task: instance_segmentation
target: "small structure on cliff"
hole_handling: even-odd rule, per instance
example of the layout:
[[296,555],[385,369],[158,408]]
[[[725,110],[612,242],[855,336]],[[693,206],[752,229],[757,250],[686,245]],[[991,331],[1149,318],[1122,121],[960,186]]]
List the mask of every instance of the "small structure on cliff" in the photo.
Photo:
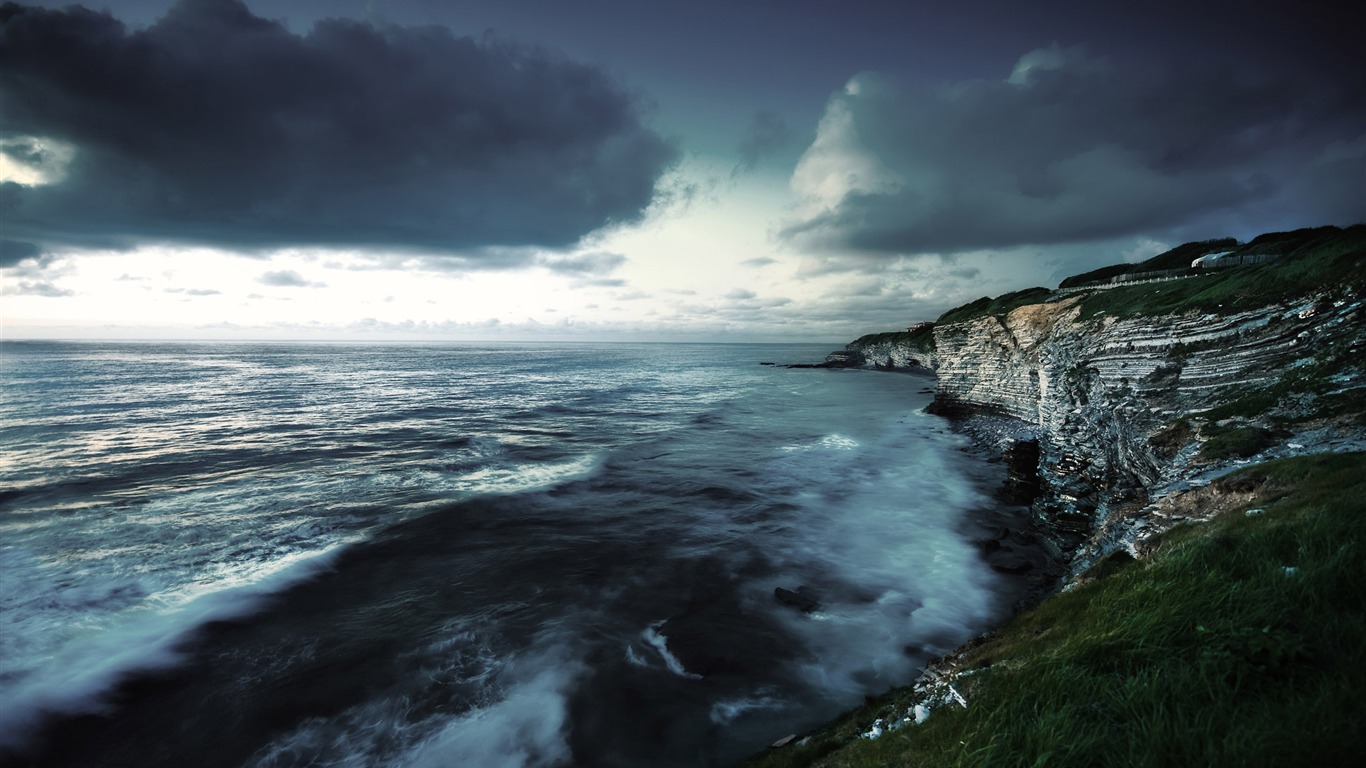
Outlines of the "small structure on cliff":
[[1192,269],[1218,269],[1264,263],[1279,258],[1282,254],[1276,250],[1250,253],[1245,253],[1234,251],[1212,254],[1195,259],[1192,263]]

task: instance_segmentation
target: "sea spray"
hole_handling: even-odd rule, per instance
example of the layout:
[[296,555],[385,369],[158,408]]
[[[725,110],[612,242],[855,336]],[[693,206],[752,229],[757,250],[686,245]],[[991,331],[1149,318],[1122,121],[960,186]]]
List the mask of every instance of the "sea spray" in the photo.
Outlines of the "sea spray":
[[[804,371],[758,366],[756,361],[818,359],[824,348],[627,345],[37,345],[8,356],[0,378],[0,433],[10,454],[0,504],[0,560],[24,578],[0,597],[8,665],[0,680],[5,694],[28,690],[61,696],[52,659],[106,641],[106,658],[144,658],[80,688],[73,701],[108,702],[100,718],[43,720],[25,758],[56,764],[262,766],[436,764],[458,758],[494,765],[688,765],[728,762],[910,676],[926,655],[979,629],[995,610],[1000,582],[971,547],[983,472],[939,420],[916,412],[927,402],[921,379],[853,371]],[[182,614],[155,634],[86,632],[220,602],[224,610]],[[804,588],[818,604],[807,614],[775,599],[775,590]],[[77,383],[83,398],[49,396],[29,384],[57,379]],[[158,685],[118,687],[154,666]],[[155,752],[136,734],[159,733]],[[34,631],[51,617],[58,632]]]

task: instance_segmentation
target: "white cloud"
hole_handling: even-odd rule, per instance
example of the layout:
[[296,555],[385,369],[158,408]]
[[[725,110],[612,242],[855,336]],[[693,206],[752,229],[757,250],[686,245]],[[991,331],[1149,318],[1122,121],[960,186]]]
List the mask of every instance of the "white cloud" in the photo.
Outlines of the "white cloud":
[[292,270],[267,271],[258,277],[258,283],[274,287],[296,287],[319,288],[326,287],[326,283],[306,280],[299,272]]
[[40,186],[58,183],[66,178],[68,168],[76,154],[76,146],[51,138],[31,136],[8,136],[0,139],[0,183],[11,182],[24,186]]

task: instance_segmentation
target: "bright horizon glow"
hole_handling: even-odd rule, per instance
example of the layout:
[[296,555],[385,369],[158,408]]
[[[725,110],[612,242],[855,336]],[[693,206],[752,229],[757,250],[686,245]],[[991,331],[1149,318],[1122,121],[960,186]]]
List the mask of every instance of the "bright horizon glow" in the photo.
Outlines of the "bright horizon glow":
[[[819,300],[823,281],[800,279],[801,257],[784,252],[761,222],[779,219],[786,207],[786,191],[780,180],[755,176],[724,180],[725,166],[693,159],[676,173],[704,190],[649,216],[641,224],[596,232],[571,253],[535,252],[529,260],[540,265],[505,269],[467,269],[439,256],[315,248],[280,249],[263,255],[244,255],[214,248],[150,244],[128,251],[67,251],[43,257],[43,288],[23,279],[35,264],[0,271],[4,287],[3,338],[346,340],[624,340],[837,341],[849,332],[811,324],[789,330],[794,302]],[[598,271],[555,270],[554,264],[595,253],[621,256],[619,265]],[[775,312],[772,321],[755,316]]]
[[[6,77],[0,80],[0,338],[804,342],[835,343],[928,320],[967,302],[1150,256],[1183,242],[1366,220],[1366,148],[1359,68],[1351,68],[1350,29],[1328,10],[1291,29],[1269,17],[1184,7],[1179,28],[1151,6],[1120,11],[1063,4],[988,4],[996,24],[983,26],[983,8],[875,3],[849,10],[761,1],[725,8],[725,23],[696,3],[607,1],[587,9],[515,0],[445,4],[414,0],[126,0],[75,22],[69,0],[28,0],[5,19]],[[395,68],[368,66],[376,50],[390,51]],[[280,61],[294,62],[300,78],[278,78]],[[167,83],[164,67],[179,66],[187,81]],[[54,54],[84,64],[54,68]]]

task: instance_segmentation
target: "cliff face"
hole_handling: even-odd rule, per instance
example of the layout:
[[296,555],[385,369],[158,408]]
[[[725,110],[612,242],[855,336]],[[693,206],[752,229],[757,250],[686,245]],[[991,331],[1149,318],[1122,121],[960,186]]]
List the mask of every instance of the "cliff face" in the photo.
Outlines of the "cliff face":
[[934,323],[922,323],[904,332],[883,333],[866,335],[847,345],[845,349],[831,354],[826,362],[833,367],[870,367],[887,370],[908,369],[933,369],[936,364],[934,354],[935,348]]
[[[1317,414],[1329,399],[1349,396],[1364,386],[1359,369],[1366,340],[1366,306],[1361,299],[1325,296],[1228,315],[1198,313],[1120,318],[1105,315],[1084,319],[1078,297],[1020,307],[1003,316],[990,316],[935,328],[938,392],[935,407],[942,412],[1004,414],[1031,427],[1040,442],[1040,476],[1045,492],[1035,511],[1064,555],[1088,540],[1090,549],[1102,547],[1142,520],[1138,511],[1154,491],[1203,469],[1202,446],[1212,436],[1239,429],[1255,448],[1294,443],[1295,435],[1323,425]],[[1314,374],[1329,368],[1335,381],[1318,380]]]
[[1067,295],[962,322],[938,324],[930,335],[878,334],[861,338],[836,355],[838,364],[885,368],[933,368],[939,380],[934,410],[945,414],[1009,417],[996,434],[1004,445],[1024,431],[1038,440],[1040,494],[1034,504],[1036,518],[1060,555],[1080,568],[1107,550],[1158,527],[1144,508],[1160,493],[1195,476],[1256,454],[1287,455],[1348,433],[1361,442],[1361,428],[1332,430],[1344,405],[1359,420],[1366,377],[1366,302],[1350,291],[1326,289],[1304,298],[1226,314],[1197,312],[1119,317],[1106,314],[1087,316],[1084,295]]

